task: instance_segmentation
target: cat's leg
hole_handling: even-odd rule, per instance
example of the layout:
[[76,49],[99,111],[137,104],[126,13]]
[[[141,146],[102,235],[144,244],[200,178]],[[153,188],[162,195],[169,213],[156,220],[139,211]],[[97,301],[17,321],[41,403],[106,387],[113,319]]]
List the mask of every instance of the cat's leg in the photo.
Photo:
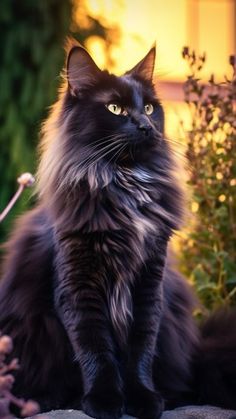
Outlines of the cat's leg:
[[122,381],[119,373],[112,336],[107,299],[107,292],[102,264],[95,252],[91,250],[94,244],[88,243],[80,242],[79,238],[73,237],[65,237],[61,235],[58,239],[58,252],[56,260],[57,284],[55,291],[55,299],[59,314],[73,347],[75,357],[81,368],[83,383],[84,394],[82,402],[82,408],[88,415],[100,419],[118,419],[123,413],[123,402]]
[[141,275],[136,280],[133,300],[134,304],[134,322],[131,330],[129,342],[129,353],[126,374],[126,387],[127,407],[128,413],[136,417],[144,419],[154,419],[159,418],[164,408],[164,404],[161,396],[154,386],[152,376],[152,371],[158,333],[162,311],[162,277],[165,258],[165,252],[164,250],[156,256],[155,260],[150,260],[142,270]]

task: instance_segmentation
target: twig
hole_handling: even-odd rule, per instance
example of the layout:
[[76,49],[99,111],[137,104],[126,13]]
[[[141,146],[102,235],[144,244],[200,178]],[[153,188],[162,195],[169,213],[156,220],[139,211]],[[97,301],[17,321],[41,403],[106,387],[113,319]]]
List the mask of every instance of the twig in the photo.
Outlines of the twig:
[[19,187],[18,189],[6,207],[0,215],[0,222],[2,222],[14,205],[26,187],[30,187],[34,184],[35,180],[33,176],[29,173],[23,173],[17,180],[18,184],[19,182]]

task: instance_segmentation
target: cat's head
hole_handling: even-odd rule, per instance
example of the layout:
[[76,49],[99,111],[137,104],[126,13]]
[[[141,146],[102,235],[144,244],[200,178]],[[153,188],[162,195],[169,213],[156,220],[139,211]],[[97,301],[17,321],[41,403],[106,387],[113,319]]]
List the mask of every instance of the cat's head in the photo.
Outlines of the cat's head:
[[152,78],[154,70],[156,50],[154,46],[140,62],[132,69],[126,72],[123,76],[119,77],[99,69],[87,51],[81,45],[73,44],[70,48],[67,59],[66,70],[68,84],[65,100],[65,107],[68,117],[68,133],[73,139],[73,146],[78,148],[81,160],[90,158],[91,163],[102,159],[110,163],[125,164],[141,160],[156,147],[161,140],[163,134],[164,118],[162,107],[156,96]]

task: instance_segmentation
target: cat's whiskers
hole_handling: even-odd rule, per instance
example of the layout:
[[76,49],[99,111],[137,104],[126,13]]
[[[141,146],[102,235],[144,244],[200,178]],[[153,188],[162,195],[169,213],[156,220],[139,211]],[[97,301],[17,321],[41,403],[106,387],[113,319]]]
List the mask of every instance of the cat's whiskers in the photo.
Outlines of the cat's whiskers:
[[181,142],[176,140],[170,139],[172,138],[165,137],[165,141],[169,143],[174,145],[175,146],[176,146],[184,148],[184,144]]
[[155,121],[154,123],[154,132],[158,137],[159,138],[164,138],[165,141],[169,143],[179,147],[179,146],[184,147],[183,143],[182,142],[175,139],[176,140],[166,137],[167,136],[163,136],[163,133],[159,131],[159,130],[156,125],[158,124]]
[[157,123],[155,122],[153,122],[152,126],[154,133],[159,139],[162,138],[163,138],[163,134],[157,127]]
[[98,140],[92,142],[88,145],[83,147],[83,151],[89,150],[89,151],[94,149],[96,146],[96,148],[105,143],[109,143],[109,141],[115,142],[114,141],[117,139],[122,139],[123,137],[122,135],[115,134],[105,137],[103,137]]
[[103,147],[99,150],[95,150],[93,153],[88,156],[78,164],[74,162],[72,165],[65,168],[65,172],[64,181],[60,184],[60,189],[66,185],[71,184],[69,185],[77,184],[86,174],[91,167],[92,167],[101,159],[118,148],[123,142],[119,138],[117,141],[115,140],[111,143]]
[[133,160],[134,162],[135,160],[132,149],[133,145],[136,146],[135,145],[135,141],[134,144],[132,143],[131,142],[130,146],[129,150],[130,148],[130,153],[131,157]]
[[121,149],[117,156],[116,157],[114,161],[114,163],[116,163],[120,155],[125,149],[127,145],[128,144],[124,144],[124,145]]
[[174,144],[178,146],[183,146],[183,143],[182,142],[175,139],[176,140],[167,137],[163,137],[163,133],[159,131],[158,127],[157,129],[157,124],[158,123],[154,122],[154,127],[155,127],[154,131],[157,136],[161,138],[162,138],[166,139],[164,140],[170,143]]
[[[81,163],[81,167],[83,175],[84,174],[87,172],[88,168],[94,166],[100,160],[104,158],[105,156],[114,151],[119,147],[120,147],[121,143],[117,141],[114,145],[114,143],[112,144],[107,145],[107,146],[95,153],[86,160]],[[87,165],[83,167],[84,164],[86,164]],[[105,154],[104,152],[105,150]],[[95,157],[95,161],[94,159]]]
[[117,138],[116,141],[114,138],[112,142],[112,143],[107,144],[101,148],[99,149],[95,149],[98,147],[89,147],[89,151],[95,151],[89,155],[83,160],[81,161],[80,165],[82,165],[85,163],[87,163],[95,157],[102,153],[106,150],[110,148],[112,149],[112,148],[115,144],[119,144],[121,143],[121,139]]
[[[112,175],[110,172],[110,176],[107,176],[109,172],[103,167],[102,174],[102,176],[98,176],[98,172],[97,165],[101,159],[102,159],[107,155],[112,152],[114,155],[114,150],[115,152],[118,148],[118,152],[122,146],[119,144],[115,144],[112,149],[110,149],[101,155],[101,154],[91,163],[87,165],[88,166],[83,169],[83,176],[87,173],[89,182],[91,190],[92,189],[94,189],[94,185],[98,185],[98,181],[101,177],[103,180],[103,186],[107,186],[109,182],[108,178],[112,179]],[[92,176],[91,178],[91,174],[92,172]],[[104,182],[105,179],[105,184]]]
[[[184,146],[182,142],[169,138],[165,136],[160,132],[156,126],[156,123],[154,123],[155,129],[154,131],[158,138],[163,138],[165,142],[171,145],[171,152],[177,156],[183,158],[185,158],[186,157],[184,149]],[[182,147],[182,150],[179,149],[179,147]],[[175,148],[178,147],[178,150]]]
[[182,153],[179,151],[172,149],[171,151],[173,155],[180,158],[184,160],[185,158],[186,160],[186,156],[185,153]]
[[111,135],[104,136],[100,138],[95,141],[93,141],[86,147],[90,147],[88,146],[93,145],[100,142],[101,141],[105,140],[108,141],[108,140],[114,138],[119,137],[122,135],[120,134],[115,133],[113,134],[109,134]]
[[176,144],[173,144],[172,142],[165,138],[165,141],[169,144],[170,144],[171,153],[174,155],[175,155],[184,159],[186,159],[186,154],[184,148],[184,146],[182,150],[176,148]]
[[107,168],[114,158],[114,164],[117,161],[120,155],[127,145],[126,143],[122,145],[121,145],[120,149],[109,159],[104,168]]

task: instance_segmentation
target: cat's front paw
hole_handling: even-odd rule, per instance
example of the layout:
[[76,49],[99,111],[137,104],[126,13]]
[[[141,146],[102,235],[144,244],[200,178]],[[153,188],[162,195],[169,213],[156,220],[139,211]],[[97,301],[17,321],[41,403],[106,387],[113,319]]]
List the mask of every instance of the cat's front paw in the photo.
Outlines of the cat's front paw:
[[129,391],[127,395],[127,413],[137,418],[142,419],[159,419],[164,409],[164,402],[161,396],[157,391],[151,390],[141,385],[139,385],[132,389],[132,391]]
[[103,393],[92,391],[83,397],[82,404],[82,408],[85,413],[90,416],[97,419],[118,419],[122,416],[124,409],[123,401],[123,397],[121,393],[117,391],[113,392],[105,392]]

